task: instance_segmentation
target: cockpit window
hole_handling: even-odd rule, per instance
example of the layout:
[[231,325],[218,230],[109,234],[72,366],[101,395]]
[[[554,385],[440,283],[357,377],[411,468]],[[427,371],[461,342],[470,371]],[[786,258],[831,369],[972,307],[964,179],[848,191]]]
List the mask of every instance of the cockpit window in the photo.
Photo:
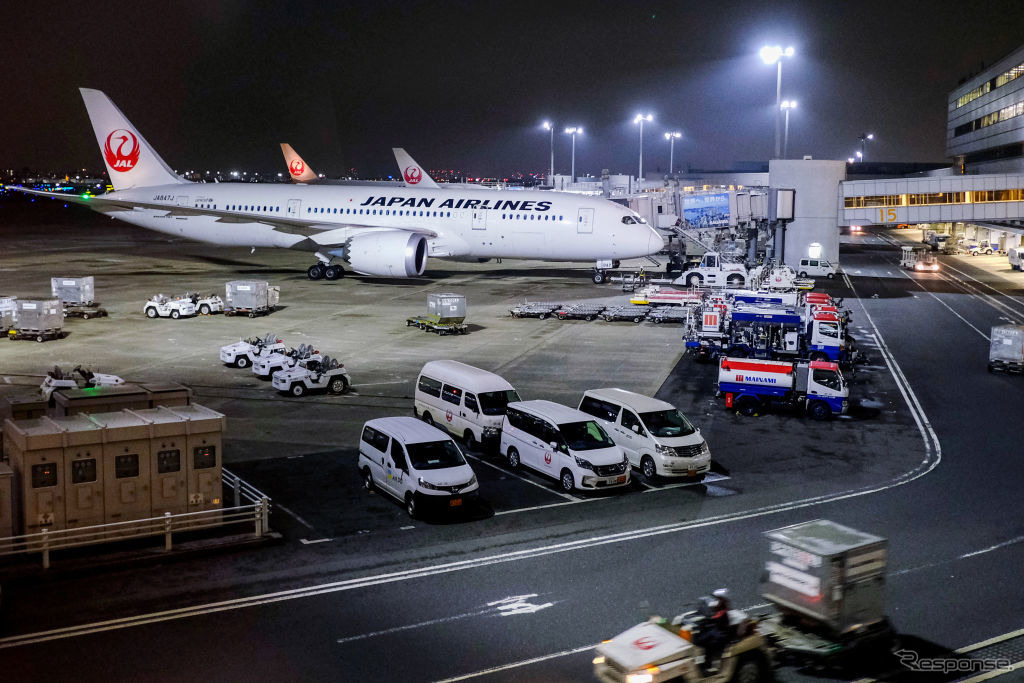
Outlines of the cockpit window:
[[635,224],[636,222],[632,216],[627,215],[622,217],[622,222],[625,224]]

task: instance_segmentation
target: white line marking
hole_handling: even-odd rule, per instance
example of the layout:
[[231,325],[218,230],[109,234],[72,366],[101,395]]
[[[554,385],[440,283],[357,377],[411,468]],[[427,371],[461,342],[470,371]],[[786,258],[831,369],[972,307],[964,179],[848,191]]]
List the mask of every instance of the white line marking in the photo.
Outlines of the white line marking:
[[605,499],[599,498],[585,498],[569,501],[539,505],[494,512],[494,516],[511,514],[565,506],[583,503],[593,502]]
[[998,677],[1007,674],[1024,667],[1024,661],[1019,661],[1008,668],[995,670],[970,678],[961,680],[957,683],[976,683]]
[[315,528],[301,517],[283,505],[279,503],[275,503],[274,506],[277,509],[283,511],[295,519],[301,524],[306,527],[310,530],[315,532]]
[[335,643],[342,644],[410,630],[416,629],[459,620],[475,616],[481,616],[493,611],[493,609],[485,609],[478,611],[449,616],[417,623],[394,627],[343,638],[337,639]]
[[493,464],[476,456],[466,454],[466,456],[501,472],[515,477],[527,483],[537,487],[547,492],[561,497],[573,502],[580,502],[580,499],[570,495],[555,491],[544,485],[526,478],[514,472]]
[[[910,483],[930,473],[941,461],[941,445],[917,398],[880,334],[856,290],[851,287],[872,329],[882,355],[920,431],[925,448],[925,456],[917,466],[881,484],[791,501],[685,522],[678,522],[581,539],[465,560],[451,562],[258,595],[122,618],[0,638],[0,649],[197,616],[403,581],[515,561],[649,538],[801,509],[884,491]],[[548,656],[536,661],[553,658]]]
[[988,639],[971,645],[966,646],[955,651],[956,653],[963,654],[1007,640],[1021,636],[1024,636],[1024,629],[1020,629],[1015,631]]
[[400,527],[400,530],[410,530],[415,528],[415,526],[414,525],[410,525],[408,526],[404,526]]
[[594,648],[597,644],[593,644],[538,657],[467,674],[440,680],[436,683],[453,683],[473,678],[481,677],[496,673],[537,663],[586,651]]
[[649,493],[659,491],[702,485],[712,483],[718,483],[732,478],[731,477],[715,474],[713,477],[710,473],[704,480],[700,481],[681,482],[673,484],[669,484],[643,491],[642,493]]
[[987,335],[972,324],[941,299],[934,293],[924,287],[922,283],[915,278],[910,277],[910,275],[902,270],[899,270],[901,275],[915,284],[953,314],[973,330],[983,337],[986,341],[990,341],[989,335]]
[[1018,537],[1002,542],[984,549],[960,555],[957,559],[965,559],[983,554],[1011,545],[1024,541],[1024,536],[1018,536]]
[[300,539],[300,543],[306,545],[317,544],[325,542],[329,542],[333,539],[327,538],[322,538],[310,540],[304,539]]

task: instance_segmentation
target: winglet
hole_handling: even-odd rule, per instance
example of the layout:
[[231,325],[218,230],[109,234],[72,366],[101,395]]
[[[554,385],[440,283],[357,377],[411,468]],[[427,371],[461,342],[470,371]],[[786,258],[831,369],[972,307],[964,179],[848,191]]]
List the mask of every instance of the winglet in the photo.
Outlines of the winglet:
[[408,153],[402,148],[393,148],[393,152],[396,158],[401,175],[407,187],[419,187],[433,189],[439,189],[438,185],[420,165],[416,163]]
[[183,183],[189,182],[176,174],[159,156],[105,93],[95,89],[79,88],[104,159],[110,180],[115,190],[131,188]]
[[318,175],[314,172],[294,150],[289,143],[281,143],[281,147],[292,182],[304,183],[318,180]]

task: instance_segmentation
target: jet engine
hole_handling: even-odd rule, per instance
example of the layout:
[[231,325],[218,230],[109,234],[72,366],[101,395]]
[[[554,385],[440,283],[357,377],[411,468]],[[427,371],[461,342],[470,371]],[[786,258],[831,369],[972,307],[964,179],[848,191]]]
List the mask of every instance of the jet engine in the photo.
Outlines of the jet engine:
[[427,259],[427,240],[423,235],[397,230],[389,230],[359,235],[351,239],[345,254],[346,259],[356,272],[367,275],[398,278],[412,277],[422,275]]

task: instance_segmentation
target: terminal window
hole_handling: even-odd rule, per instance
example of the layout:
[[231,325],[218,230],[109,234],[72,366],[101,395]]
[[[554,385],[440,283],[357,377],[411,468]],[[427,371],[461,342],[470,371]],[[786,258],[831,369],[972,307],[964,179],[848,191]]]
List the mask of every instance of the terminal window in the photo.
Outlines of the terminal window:
[[82,459],[71,462],[71,478],[73,484],[79,484],[97,481],[96,459]]
[[126,478],[134,478],[139,476],[139,458],[138,454],[129,454],[125,455],[120,455],[115,457],[115,478],[119,479]]
[[216,446],[203,446],[194,448],[194,470],[214,468],[216,464]]
[[157,456],[157,466],[159,475],[181,471],[180,450],[175,449],[173,450],[158,451]]
[[33,465],[31,469],[32,487],[37,488],[52,487],[57,485],[57,470],[55,462],[42,464]]

